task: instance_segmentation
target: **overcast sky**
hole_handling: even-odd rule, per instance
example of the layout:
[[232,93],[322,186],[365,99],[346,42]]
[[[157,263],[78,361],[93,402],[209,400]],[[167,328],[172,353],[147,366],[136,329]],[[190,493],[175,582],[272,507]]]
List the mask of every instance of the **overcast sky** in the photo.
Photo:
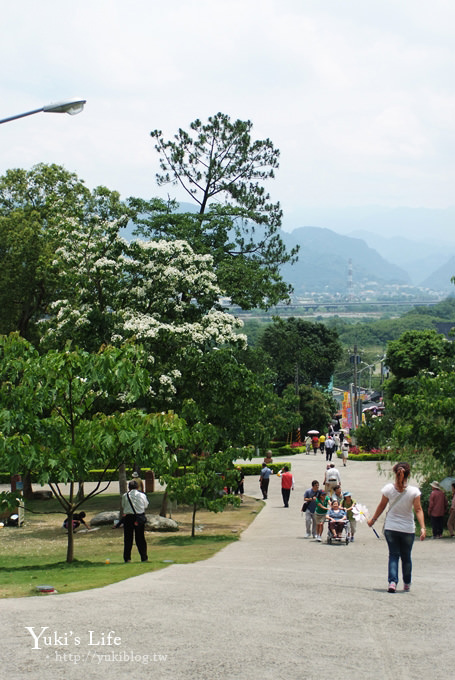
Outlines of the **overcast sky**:
[[2,65],[0,118],[73,97],[87,98],[86,110],[77,116],[42,113],[0,126],[0,173],[11,167],[29,168],[37,162],[58,163],[75,172],[91,187],[102,184],[126,196],[166,196],[168,191],[183,200],[173,188],[159,189],[155,182],[158,160],[149,132],[158,127],[168,138],[197,118],[204,119],[218,112],[253,122],[253,136],[259,139],[269,137],[281,151],[280,170],[267,187],[273,199],[282,202],[286,229],[302,226],[306,208],[361,206],[446,208],[455,204],[455,95],[454,50],[455,2],[451,0],[172,0],[81,0],[76,4],[57,0],[2,2],[0,49]]

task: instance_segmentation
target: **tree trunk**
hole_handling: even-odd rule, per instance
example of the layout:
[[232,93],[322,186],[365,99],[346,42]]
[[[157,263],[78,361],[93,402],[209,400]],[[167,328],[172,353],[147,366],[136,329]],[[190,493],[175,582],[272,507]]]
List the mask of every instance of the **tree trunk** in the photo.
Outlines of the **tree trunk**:
[[122,503],[122,497],[127,491],[127,485],[126,468],[124,463],[119,466],[119,482],[120,504],[120,511],[119,518],[121,518],[123,514]]
[[166,489],[163,496],[160,511],[160,513],[159,513],[161,517],[166,517],[167,515],[168,498],[168,494],[167,489]]
[[67,563],[72,563],[74,556],[74,544],[73,521],[73,512],[71,509],[70,514],[67,515],[68,519],[68,531],[67,554],[67,560],[66,558]]
[[192,531],[191,536],[194,537],[195,535],[195,521],[197,509],[197,505],[195,502],[193,506],[192,521]]
[[83,481],[79,481],[78,484],[78,490],[76,498],[78,502],[84,499],[85,498],[84,483]]
[[33,499],[33,491],[31,479],[31,474],[30,470],[27,470],[23,478],[23,495],[24,499],[29,500]]

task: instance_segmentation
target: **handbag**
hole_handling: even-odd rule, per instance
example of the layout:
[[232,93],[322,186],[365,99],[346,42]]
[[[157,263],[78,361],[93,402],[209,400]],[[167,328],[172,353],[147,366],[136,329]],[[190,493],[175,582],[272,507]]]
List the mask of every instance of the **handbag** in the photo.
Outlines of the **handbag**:
[[304,512],[308,509],[309,504],[308,502],[304,502],[302,507],[301,511]]
[[127,491],[127,496],[135,517],[135,523],[134,521],[135,526],[142,526],[146,524],[146,517],[145,513],[136,513],[135,509],[132,503],[128,492]]

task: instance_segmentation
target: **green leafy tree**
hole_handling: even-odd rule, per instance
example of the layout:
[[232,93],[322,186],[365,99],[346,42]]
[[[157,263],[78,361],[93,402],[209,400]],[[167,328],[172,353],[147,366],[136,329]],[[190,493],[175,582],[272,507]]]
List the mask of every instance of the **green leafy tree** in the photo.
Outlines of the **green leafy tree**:
[[449,362],[449,366],[454,361],[455,347],[452,342],[447,341],[445,337],[434,330],[416,330],[403,333],[398,340],[390,342],[387,348],[386,363],[393,375],[391,379],[387,384],[387,393],[391,396],[404,393],[412,390],[412,383],[420,373],[424,371],[436,374]]
[[88,229],[98,220],[117,220],[118,226],[125,226],[131,214],[130,209],[122,203],[117,192],[112,192],[101,186],[91,192],[74,173],[70,173],[60,166],[39,164],[29,170],[17,169],[9,170],[0,179],[0,305],[3,313],[0,322],[0,332],[7,333],[18,330],[22,336],[34,342],[39,339],[41,319],[48,313],[48,305],[54,299],[59,283],[58,270],[55,265],[55,252],[61,244],[60,238],[63,223],[71,230],[73,222],[84,225]]
[[[274,375],[263,363],[258,367],[259,357],[252,357],[253,351],[221,347],[220,349],[202,354],[194,353],[188,356],[188,375],[183,377],[179,395],[185,398],[182,414],[189,423],[201,420],[215,425],[217,434],[215,446],[220,448],[239,447],[249,444],[259,447],[267,447],[270,440],[289,421],[294,422],[296,407],[294,399],[294,420],[290,415],[287,404],[274,393],[273,385]],[[188,413],[188,403],[195,403],[195,414]]]
[[333,398],[319,389],[306,385],[300,385],[299,390],[299,401],[300,423],[301,432],[303,436],[311,429],[315,429],[321,432],[326,432],[331,421],[336,408]]
[[[215,512],[220,512],[228,505],[240,505],[240,498],[224,491],[225,487],[229,488],[235,484],[236,472],[232,462],[236,452],[230,451],[223,452],[219,451],[211,453],[204,452],[201,456],[185,452],[181,452],[178,463],[186,462],[188,467],[183,474],[164,474],[163,478],[167,485],[167,490],[170,499],[192,507],[192,536],[195,537],[197,510],[203,508]],[[200,437],[203,429],[193,429],[193,446],[188,451],[200,448],[202,441]],[[198,438],[194,439],[197,431]]]
[[390,445],[391,441],[392,430],[395,422],[391,414],[394,410],[390,408],[389,412],[386,411],[381,417],[373,417],[372,415],[365,413],[366,422],[359,426],[355,433],[356,443],[367,451],[371,451],[373,449],[384,448]]
[[429,477],[431,472],[435,473],[437,467],[439,474],[453,476],[455,471],[455,375],[453,371],[443,371],[436,376],[423,371],[413,382],[412,390],[404,394],[395,394],[393,401],[394,424],[393,439],[396,447],[407,451],[408,456],[411,456],[417,471],[425,477]]
[[260,340],[260,345],[269,356],[270,365],[277,374],[276,389],[279,395],[289,383],[300,385],[323,386],[328,385],[333,374],[335,366],[342,353],[342,347],[338,339],[337,333],[321,323],[314,323],[291,317],[285,320],[278,318],[274,318],[274,323],[266,328]]
[[165,140],[160,130],[151,131],[156,149],[160,156],[161,173],[157,174],[158,185],[178,184],[198,206],[199,214],[169,215],[164,221],[156,212],[156,201],[149,204],[132,199],[129,205],[137,210],[139,229],[148,236],[161,236],[186,239],[197,252],[213,254],[219,283],[232,302],[246,308],[257,306],[266,307],[288,297],[291,289],[281,278],[280,265],[295,260],[297,248],[288,253],[279,234],[282,213],[279,203],[273,204],[263,185],[266,180],[274,177],[274,171],[278,166],[279,152],[269,139],[253,140],[251,136],[252,122],[239,120],[233,121],[226,114],[218,113],[208,119],[206,123],[196,120],[190,124],[190,132],[180,129],[172,140]]
[[[149,375],[144,365],[147,358],[141,348],[129,345],[119,349],[108,347],[96,354],[68,348],[64,351],[54,350],[40,356],[28,342],[14,335],[0,337],[1,406],[0,411],[0,463],[13,474],[20,474],[26,469],[33,469],[40,484],[48,484],[68,518],[68,526],[71,527],[73,514],[89,498],[103,491],[111,481],[107,476],[107,469],[117,470],[122,463],[135,461],[152,463],[150,456],[153,450],[157,465],[166,465],[167,429],[175,434],[184,428],[177,416],[162,414],[146,414],[134,407],[137,399],[149,390]],[[101,469],[96,488],[83,498],[75,496],[75,482],[86,479],[89,469]],[[67,561],[72,562],[74,554],[73,533],[68,531]],[[69,493],[66,497],[60,488],[62,483],[69,484]]]
[[221,293],[212,266],[212,256],[196,254],[185,241],[139,241],[128,244],[119,234],[118,224],[99,220],[89,228],[75,224],[72,231],[62,226],[59,246],[55,255],[60,297],[49,306],[49,316],[43,324],[43,347],[60,348],[70,339],[86,350],[95,351],[103,344],[120,345],[130,338],[141,342],[148,353],[151,385],[147,409],[160,410],[179,405],[175,397],[183,376],[188,382],[192,356],[206,354],[214,347],[243,345],[247,339],[236,333],[242,324],[231,315],[216,309],[215,303]]

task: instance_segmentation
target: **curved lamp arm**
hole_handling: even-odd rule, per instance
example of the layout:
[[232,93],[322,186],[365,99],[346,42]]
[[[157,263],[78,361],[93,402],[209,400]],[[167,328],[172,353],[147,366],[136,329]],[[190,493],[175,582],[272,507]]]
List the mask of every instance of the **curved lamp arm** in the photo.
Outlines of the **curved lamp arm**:
[[71,101],[64,101],[51,104],[26,112],[14,115],[0,120],[0,124],[4,123],[41,112],[67,113],[73,115],[80,113],[83,110],[86,100],[75,100]]

